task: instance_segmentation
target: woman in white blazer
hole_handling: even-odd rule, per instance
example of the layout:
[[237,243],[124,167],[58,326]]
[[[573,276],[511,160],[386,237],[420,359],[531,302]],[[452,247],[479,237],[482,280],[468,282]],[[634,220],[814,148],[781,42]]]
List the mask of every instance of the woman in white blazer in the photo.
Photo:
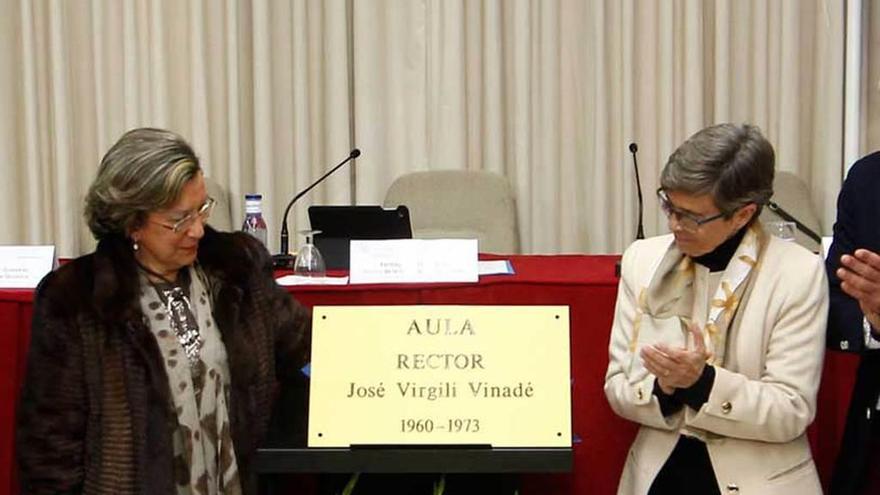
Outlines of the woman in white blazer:
[[805,433],[814,416],[823,357],[828,295],[822,259],[799,246],[768,235],[757,220],[762,207],[772,195],[775,151],[754,126],[721,124],[698,131],[673,153],[662,171],[658,195],[672,234],[635,242],[625,251],[610,345],[610,361],[605,380],[605,395],[616,414],[642,425],[626,460],[619,487],[620,494],[810,494],[822,492]]

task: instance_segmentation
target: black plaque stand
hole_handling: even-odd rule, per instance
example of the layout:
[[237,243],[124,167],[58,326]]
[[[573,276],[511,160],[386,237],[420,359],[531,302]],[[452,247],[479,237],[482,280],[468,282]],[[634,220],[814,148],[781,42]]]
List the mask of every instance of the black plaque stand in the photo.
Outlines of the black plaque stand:
[[[401,475],[431,473],[482,475],[488,473],[509,475],[481,481],[485,485],[496,485],[500,483],[516,487],[517,483],[515,475],[522,473],[541,473],[570,472],[572,467],[572,448],[494,448],[482,446],[366,446],[347,448],[262,448],[258,450],[253,466],[261,481],[261,492],[268,495],[284,492],[281,482],[283,474],[298,473],[392,473]],[[389,493],[397,491],[392,477],[380,492]],[[478,493],[491,493],[480,487]],[[502,493],[515,493],[513,488]]]
[[488,445],[425,445],[413,446],[391,445],[367,445],[348,448],[305,448],[305,419],[301,413],[307,409],[307,385],[298,389],[286,389],[282,393],[263,446],[257,450],[252,467],[259,477],[262,493],[285,493],[282,489],[276,489],[276,478],[283,478],[283,474],[304,473],[322,474],[333,473],[383,473],[406,474],[426,473],[501,474],[506,476],[522,473],[555,473],[570,472],[572,468],[572,448],[493,448]]
[[359,448],[262,448],[258,450],[254,464],[255,471],[262,474],[301,473],[335,473],[358,472],[383,473],[427,473],[432,472],[455,473],[518,473],[539,472],[546,473],[570,471],[572,466],[572,450],[568,448],[498,448],[467,446],[372,446]]

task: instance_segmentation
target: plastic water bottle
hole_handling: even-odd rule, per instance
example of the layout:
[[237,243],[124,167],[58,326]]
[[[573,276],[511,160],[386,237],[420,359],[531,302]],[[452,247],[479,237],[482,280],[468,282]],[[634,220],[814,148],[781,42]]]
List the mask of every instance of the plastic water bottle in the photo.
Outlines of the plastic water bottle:
[[267,227],[262,215],[262,195],[258,194],[245,194],[245,218],[242,227],[242,231],[252,235],[262,242],[265,247],[267,244]]

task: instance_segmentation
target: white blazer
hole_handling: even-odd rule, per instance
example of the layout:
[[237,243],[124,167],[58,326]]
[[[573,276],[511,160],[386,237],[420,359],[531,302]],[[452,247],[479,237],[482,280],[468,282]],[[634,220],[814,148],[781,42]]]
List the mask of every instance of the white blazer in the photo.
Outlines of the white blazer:
[[[673,241],[672,234],[635,242],[624,252],[621,275],[609,350],[610,360],[605,380],[605,394],[612,408],[618,415],[642,425],[628,455],[618,489],[619,494],[645,494],[672,451],[684,426],[706,431],[708,452],[722,493],[808,495],[822,492],[805,433],[814,416],[823,360],[828,303],[828,288],[822,259],[798,245],[771,237],[751,281],[750,296],[739,309],[729,332],[724,367],[717,367],[714,383],[707,402],[696,412],[687,406],[667,417],[662,416],[657,398],[652,393],[653,379],[640,381],[628,379],[627,371],[633,357],[629,347],[637,305],[637,291],[649,283],[659,262]],[[708,277],[708,269],[696,264],[696,277]]]

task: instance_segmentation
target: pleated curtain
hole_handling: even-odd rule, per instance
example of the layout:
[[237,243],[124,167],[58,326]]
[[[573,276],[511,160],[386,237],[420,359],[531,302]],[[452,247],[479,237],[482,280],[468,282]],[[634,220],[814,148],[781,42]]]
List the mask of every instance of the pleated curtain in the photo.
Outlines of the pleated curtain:
[[[390,182],[405,172],[441,169],[489,170],[507,176],[515,192],[524,253],[620,253],[634,237],[637,205],[629,143],[638,142],[647,235],[666,232],[666,223],[654,196],[659,173],[668,155],[688,136],[708,124],[729,121],[758,124],[776,147],[778,169],[795,172],[807,182],[826,233],[830,231],[843,170],[844,1],[811,0],[0,0],[0,192],[0,244],[57,244],[61,256],[77,256],[95,246],[82,220],[82,200],[103,153],[128,128],[147,125],[169,128],[187,137],[201,157],[207,174],[231,192],[234,224],[242,221],[244,193],[263,193],[271,250],[276,250],[278,225],[287,199],[343,159],[354,145],[364,151],[354,167],[339,172],[297,204],[291,213],[291,230],[306,229],[309,204],[381,204]],[[876,64],[866,63],[865,79],[872,96],[864,99],[865,147],[877,146]]]

